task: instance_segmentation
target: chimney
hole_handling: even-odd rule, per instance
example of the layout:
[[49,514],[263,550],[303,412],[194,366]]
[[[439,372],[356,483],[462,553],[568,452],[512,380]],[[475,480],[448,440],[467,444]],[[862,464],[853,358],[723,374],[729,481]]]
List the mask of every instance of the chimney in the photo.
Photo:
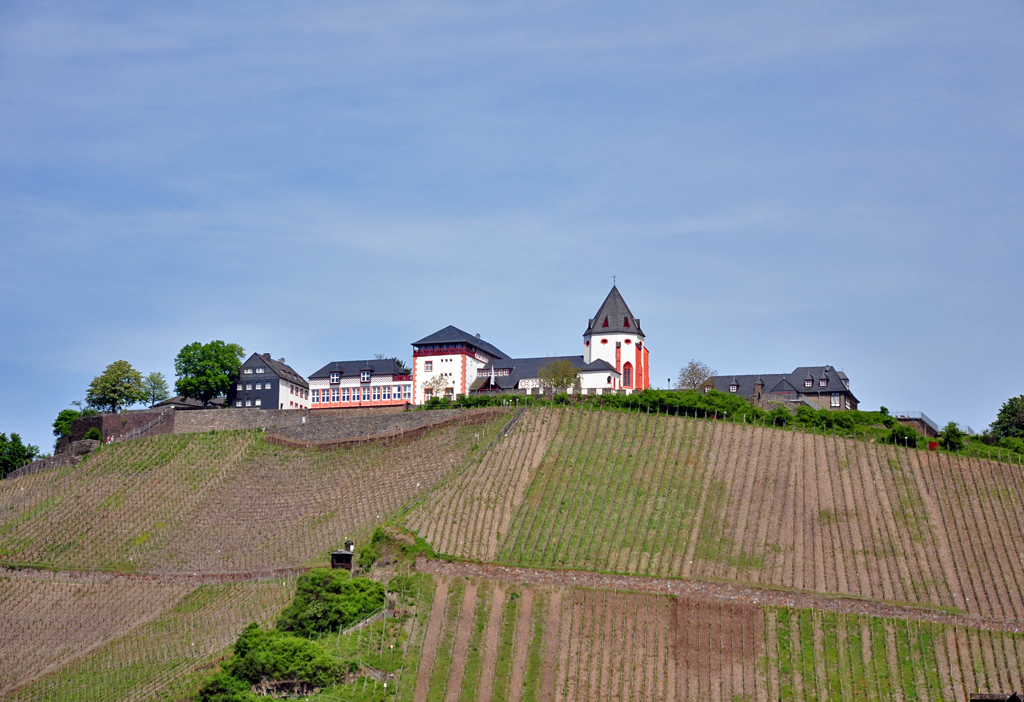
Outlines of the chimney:
[[284,362],[285,364],[285,358],[283,357],[279,359],[278,358],[278,362],[283,364]]
[[477,339],[481,339],[481,335],[482,334],[478,333],[475,335]]
[[635,318],[635,323],[637,328],[640,328],[640,318]]

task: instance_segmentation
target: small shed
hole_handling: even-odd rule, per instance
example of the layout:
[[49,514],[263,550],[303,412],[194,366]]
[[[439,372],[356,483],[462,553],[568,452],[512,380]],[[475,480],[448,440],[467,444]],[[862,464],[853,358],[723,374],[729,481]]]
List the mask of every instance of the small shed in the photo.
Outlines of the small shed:
[[333,569],[345,569],[351,571],[353,566],[354,544],[351,540],[346,540],[344,548],[331,553],[331,565]]
[[1016,692],[1008,693],[972,693],[969,699],[973,702],[979,702],[983,701],[990,702],[1022,702],[1022,698],[1020,694]]

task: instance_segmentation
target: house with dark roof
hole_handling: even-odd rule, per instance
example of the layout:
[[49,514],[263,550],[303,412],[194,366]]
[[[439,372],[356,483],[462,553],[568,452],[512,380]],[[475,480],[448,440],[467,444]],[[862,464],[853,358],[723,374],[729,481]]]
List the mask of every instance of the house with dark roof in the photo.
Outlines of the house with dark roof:
[[285,358],[273,359],[269,353],[262,354],[254,353],[242,364],[234,387],[228,394],[228,406],[235,408],[284,409],[310,409],[310,397],[308,381],[285,363]]
[[[584,367],[591,367],[596,361],[602,361],[620,377],[613,384],[613,390],[621,389],[628,393],[650,388],[649,363],[649,352],[639,319],[633,315],[618,289],[614,285],[594,317],[590,319],[584,334]],[[594,378],[601,377],[595,373]]]
[[412,375],[394,359],[368,359],[370,360],[337,361],[329,363],[309,376],[312,409],[368,407],[403,405],[412,401]]
[[609,364],[601,359],[586,365],[583,355],[496,360],[484,365],[478,372],[477,378],[470,386],[471,392],[479,393],[520,391],[526,394],[543,394],[545,389],[541,380],[541,370],[553,362],[567,361],[577,368],[579,375],[578,385],[568,391],[597,393],[613,391],[621,375]]
[[841,410],[856,410],[859,402],[850,389],[850,381],[844,372],[827,365],[811,367],[798,367],[790,374],[772,374],[713,376],[700,386],[703,393],[714,390],[742,396],[760,407],[772,402],[802,404],[818,409]]
[[453,326],[448,326],[413,343],[413,377],[412,400],[414,404],[422,404],[436,395],[453,399],[458,395],[466,394],[481,368],[494,360],[507,359],[508,355],[481,338],[480,334],[472,335]]

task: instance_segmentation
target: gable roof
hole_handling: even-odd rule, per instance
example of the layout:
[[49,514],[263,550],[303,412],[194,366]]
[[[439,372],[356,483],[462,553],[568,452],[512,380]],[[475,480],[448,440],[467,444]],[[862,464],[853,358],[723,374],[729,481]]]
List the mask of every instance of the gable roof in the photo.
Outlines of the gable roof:
[[608,362],[602,359],[597,359],[579,369],[581,373],[601,372],[603,373],[610,372],[616,375],[620,375],[618,371]]
[[635,334],[644,338],[639,321],[632,314],[616,286],[614,285],[595,316],[589,323],[588,327],[583,335],[587,336],[592,334],[621,332]]
[[[730,384],[738,384],[737,395],[752,396],[758,379],[763,382],[765,393],[774,393],[793,392],[806,395],[822,394],[836,392],[846,392],[853,401],[857,399],[847,386],[849,379],[842,371],[838,371],[831,366],[825,366],[798,367],[792,373],[782,374],[739,375],[731,376],[714,376],[708,379],[716,390],[728,393]],[[809,379],[813,382],[811,388],[805,387],[805,379]],[[820,386],[819,381],[823,376],[827,382],[825,386]]]
[[362,370],[370,370],[373,375],[408,375],[409,373],[401,368],[395,360],[390,359],[379,359],[344,361],[337,361],[329,363],[309,376],[310,380],[320,378],[327,378],[333,372],[339,372],[342,377],[358,377]]
[[[484,365],[480,370],[479,380],[485,381],[479,384],[474,383],[474,390],[489,380],[491,385],[504,389],[515,388],[521,380],[539,378],[539,371],[551,362],[563,360],[569,361],[578,369],[582,370],[584,366],[582,354],[577,356],[562,356],[515,359],[499,359]],[[506,375],[500,375],[488,378],[484,377],[484,372],[495,369],[509,369],[510,373]]]
[[307,381],[293,369],[281,360],[275,360],[268,354],[255,353],[241,365],[244,367],[254,367],[251,363],[254,359],[258,359],[264,363],[268,368],[280,378],[284,379],[303,387],[308,387]]
[[460,344],[465,344],[473,346],[494,358],[507,359],[508,355],[477,336],[469,334],[454,326],[450,325],[411,344],[415,347],[427,345]]

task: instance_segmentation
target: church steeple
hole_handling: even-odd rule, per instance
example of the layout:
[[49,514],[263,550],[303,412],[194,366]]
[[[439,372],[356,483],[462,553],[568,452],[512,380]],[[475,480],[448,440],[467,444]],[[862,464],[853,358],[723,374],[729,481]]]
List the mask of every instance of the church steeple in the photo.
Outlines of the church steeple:
[[641,329],[639,319],[633,316],[617,287],[614,284],[594,318],[591,319],[587,329],[584,333],[585,337],[593,334],[616,333],[625,333],[634,334],[643,339],[644,335]]

